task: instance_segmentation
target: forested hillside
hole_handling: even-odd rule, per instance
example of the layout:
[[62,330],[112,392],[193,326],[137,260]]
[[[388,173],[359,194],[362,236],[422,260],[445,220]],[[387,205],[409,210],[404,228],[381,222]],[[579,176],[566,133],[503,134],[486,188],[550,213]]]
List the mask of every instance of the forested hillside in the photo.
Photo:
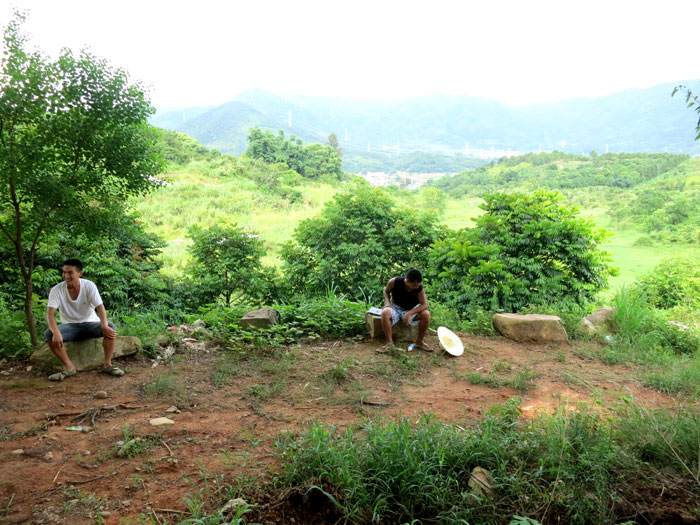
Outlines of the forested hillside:
[[[254,126],[274,131],[280,129],[305,141],[325,143],[329,135],[334,132],[347,155],[344,170],[356,172],[376,167],[374,156],[383,158],[391,170],[399,170],[400,155],[416,151],[449,154],[465,153],[468,146],[472,156],[476,149],[531,152],[559,150],[570,153],[610,152],[649,152],[700,153],[700,145],[694,141],[694,115],[687,110],[681,96],[671,98],[674,84],[664,84],[653,88],[630,90],[594,99],[573,99],[551,104],[515,107],[487,99],[463,96],[433,95],[397,101],[361,101],[318,97],[282,96],[260,90],[251,90],[241,94],[229,103],[209,108],[191,108],[159,115],[152,121],[159,126],[184,132],[196,138],[203,144],[233,154],[240,154],[247,148],[246,139],[249,129]],[[449,161],[439,171],[450,172]]]

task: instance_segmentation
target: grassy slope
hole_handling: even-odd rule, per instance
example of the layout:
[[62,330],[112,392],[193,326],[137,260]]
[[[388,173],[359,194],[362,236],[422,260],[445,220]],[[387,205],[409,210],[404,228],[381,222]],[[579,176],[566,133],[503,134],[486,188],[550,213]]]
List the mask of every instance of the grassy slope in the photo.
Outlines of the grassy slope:
[[[234,222],[261,236],[268,254],[264,263],[278,265],[281,244],[291,239],[295,229],[301,220],[317,215],[325,204],[342,186],[306,182],[297,188],[303,193],[303,202],[294,204],[259,190],[253,180],[244,176],[219,176],[202,174],[198,169],[169,172],[166,177],[173,183],[156,191],[133,204],[142,215],[148,230],[161,236],[167,243],[163,256],[165,273],[175,276],[182,273],[189,261],[187,231],[194,223],[203,226],[217,222],[227,221]],[[620,202],[631,198],[629,190],[584,188],[567,193],[574,203],[581,205],[581,213],[594,219],[599,226],[608,229],[613,235],[603,247],[613,255],[614,264],[619,270],[619,275],[611,279],[611,290],[631,282],[652,268],[664,258],[681,256],[700,257],[700,246],[672,244],[636,247],[635,242],[644,233],[612,219],[607,212],[611,201]],[[441,221],[448,227],[455,229],[473,226],[472,219],[480,214],[479,199],[475,197],[452,198],[448,197]],[[399,205],[422,206],[421,201],[416,194],[402,191],[394,194]],[[700,158],[688,161],[685,177],[688,185],[700,177]]]

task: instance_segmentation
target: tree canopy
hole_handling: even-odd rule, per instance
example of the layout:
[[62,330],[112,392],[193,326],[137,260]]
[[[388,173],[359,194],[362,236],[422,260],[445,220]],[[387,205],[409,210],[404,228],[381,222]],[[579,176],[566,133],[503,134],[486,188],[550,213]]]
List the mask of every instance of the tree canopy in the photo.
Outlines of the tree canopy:
[[162,171],[163,164],[154,148],[156,137],[147,120],[153,109],[140,84],[131,82],[126,71],[115,67],[85,51],[76,55],[68,49],[62,50],[57,59],[51,60],[37,51],[27,51],[27,38],[21,33],[22,15],[16,14],[4,31],[4,45],[0,76],[0,232],[13,246],[16,264],[25,284],[25,311],[33,344],[37,343],[31,301],[33,291],[32,278],[38,246],[45,233],[61,230],[72,224],[82,224],[86,231],[98,231],[110,217],[99,212],[103,206],[117,207],[130,195],[148,191],[154,184],[153,177]]

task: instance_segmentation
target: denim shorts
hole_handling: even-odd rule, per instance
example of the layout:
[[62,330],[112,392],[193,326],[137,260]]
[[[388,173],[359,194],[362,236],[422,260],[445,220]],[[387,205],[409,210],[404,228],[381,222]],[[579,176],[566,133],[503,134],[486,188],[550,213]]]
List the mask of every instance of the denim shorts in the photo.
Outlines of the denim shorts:
[[[63,341],[79,341],[87,339],[104,337],[103,335],[100,322],[83,322],[81,323],[71,323],[59,324],[58,327],[62,335]],[[47,329],[44,333],[45,341],[50,341],[54,335],[50,329]],[[110,322],[107,323],[112,329],[116,329],[114,324]]]
[[[402,320],[403,316],[407,313],[412,309],[404,309],[396,304],[392,303],[390,308],[392,316],[392,320],[391,322],[392,326],[396,324]],[[413,326],[420,324],[416,318],[417,314],[414,314],[410,317],[409,324]]]

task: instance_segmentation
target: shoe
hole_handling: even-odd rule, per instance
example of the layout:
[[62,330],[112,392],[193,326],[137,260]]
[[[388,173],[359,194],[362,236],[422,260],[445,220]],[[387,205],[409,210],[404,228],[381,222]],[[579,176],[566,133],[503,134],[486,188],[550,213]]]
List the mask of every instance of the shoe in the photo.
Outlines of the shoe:
[[61,371],[50,375],[49,374],[48,379],[51,381],[61,381],[67,377],[69,377],[77,374],[77,370],[76,369],[70,370],[65,369]]
[[102,368],[101,372],[115,377],[120,377],[125,375],[125,372],[121,369],[114,365],[110,365],[112,366]]

